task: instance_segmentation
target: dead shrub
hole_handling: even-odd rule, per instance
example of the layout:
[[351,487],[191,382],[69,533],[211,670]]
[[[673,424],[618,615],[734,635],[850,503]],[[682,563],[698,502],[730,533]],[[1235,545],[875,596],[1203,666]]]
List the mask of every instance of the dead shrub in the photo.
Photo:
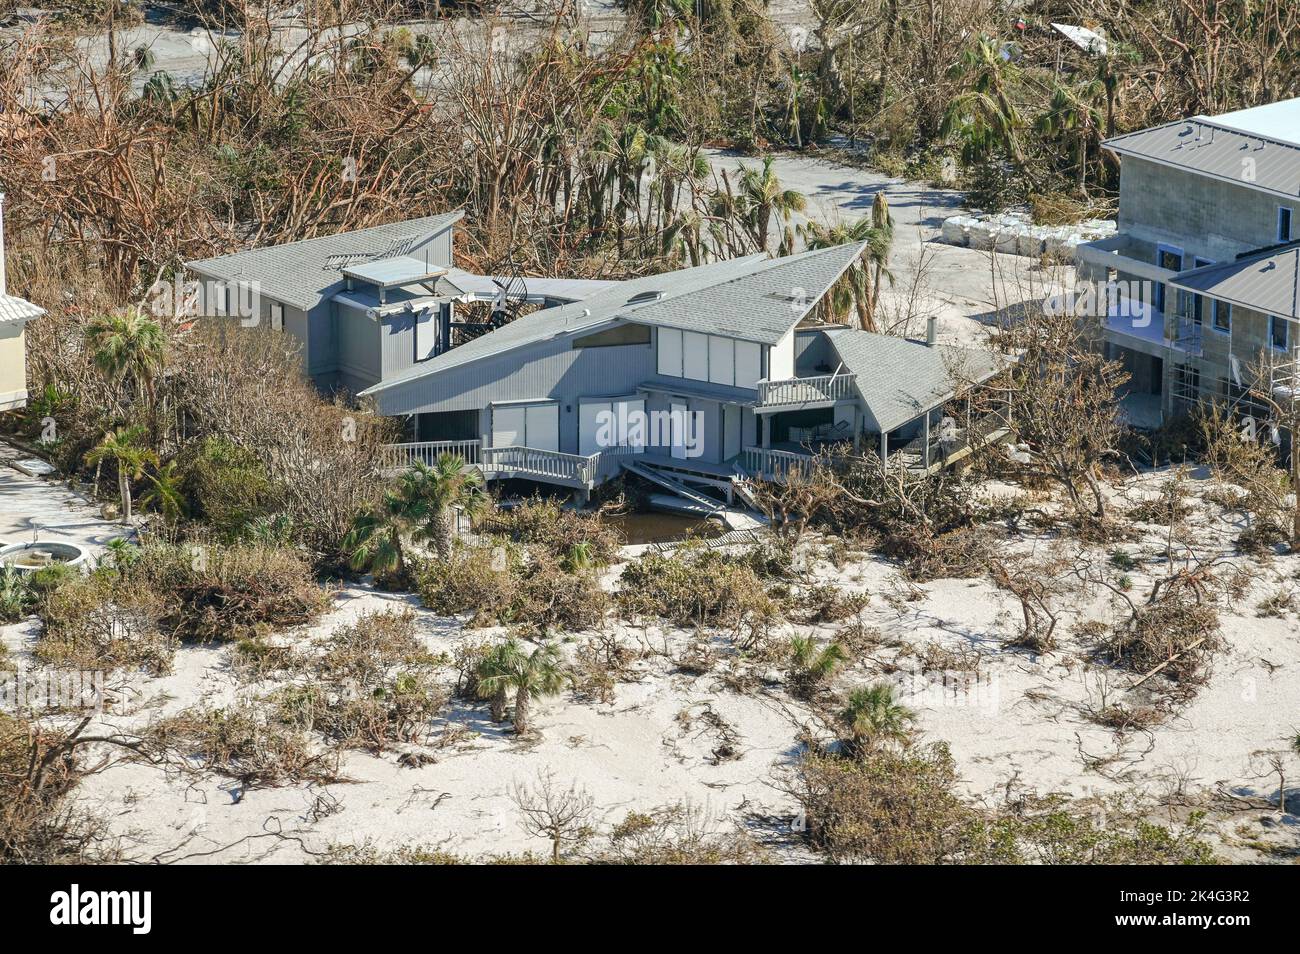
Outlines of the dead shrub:
[[608,609],[608,599],[592,568],[567,569],[562,561],[548,550],[540,547],[525,548],[498,538],[497,542],[457,547],[449,559],[422,562],[415,571],[418,591],[426,605],[441,615],[469,615],[471,626],[526,624],[541,631],[551,627],[582,630],[598,626]]
[[50,728],[0,712],[0,864],[27,864],[108,863],[120,860],[120,847],[108,834],[103,819],[67,803],[68,798],[88,770],[79,754],[86,722],[70,730]]
[[603,566],[616,561],[622,540],[617,530],[603,519],[600,514],[587,514],[564,507],[554,500],[535,498],[510,509],[492,511],[479,522],[482,530],[503,536],[517,543],[544,550],[558,560],[571,563],[577,555],[581,561],[586,561],[595,566]]
[[814,624],[839,622],[854,617],[870,603],[870,594],[856,592],[850,593],[844,591],[832,584],[816,584],[809,587],[800,594],[799,600],[806,622]]
[[42,595],[37,609],[45,626],[34,649],[38,660],[58,668],[88,670],[139,669],[154,675],[170,673],[178,642],[162,625],[169,611],[163,595],[145,581],[119,578],[113,573],[97,572],[87,576],[75,576],[62,582]]
[[768,863],[771,859],[768,853],[743,832],[734,830],[717,831],[704,811],[692,805],[681,803],[640,812],[630,812],[610,832],[607,843],[591,857],[591,861],[602,864],[700,865]]
[[410,610],[401,613],[392,611],[362,614],[354,623],[336,628],[328,637],[298,652],[292,664],[299,681],[276,692],[277,717],[287,725],[321,733],[326,739],[351,747],[364,747],[378,753],[396,743],[425,741],[432,721],[447,703],[447,694],[436,682],[436,670],[444,660],[427,652],[415,636],[415,616]]
[[801,805],[805,834],[811,845],[837,862],[869,862],[888,864],[985,863],[1015,861],[1015,848],[1001,842],[989,821],[954,792],[958,778],[953,759],[943,742],[897,751],[882,749],[863,761],[815,752],[802,757],[788,780],[788,789]]
[[1117,627],[1102,645],[1101,652],[1114,664],[1144,675],[1161,666],[1160,677],[1185,685],[1197,685],[1206,678],[1205,666],[1219,645],[1218,633],[1219,623],[1217,610],[1209,604],[1197,602],[1190,594],[1174,591],[1155,603],[1139,608],[1130,621]]
[[623,609],[633,615],[660,617],[681,626],[713,626],[737,636],[747,634],[752,640],[780,617],[782,608],[750,564],[716,550],[688,543],[669,554],[649,552],[627,565],[621,574],[618,601]]
[[307,624],[317,619],[329,604],[329,593],[316,582],[310,563],[298,552],[290,548],[252,544],[193,546],[154,544],[142,548],[139,555],[124,571],[124,580],[149,586],[165,598],[164,630],[186,642],[235,641],[268,629]]
[[329,751],[319,751],[304,732],[273,721],[252,705],[240,704],[224,708],[193,707],[155,723],[147,733],[148,746],[159,752],[180,755],[192,766],[237,780],[245,787],[270,787],[299,782],[329,783],[339,780],[337,754]]

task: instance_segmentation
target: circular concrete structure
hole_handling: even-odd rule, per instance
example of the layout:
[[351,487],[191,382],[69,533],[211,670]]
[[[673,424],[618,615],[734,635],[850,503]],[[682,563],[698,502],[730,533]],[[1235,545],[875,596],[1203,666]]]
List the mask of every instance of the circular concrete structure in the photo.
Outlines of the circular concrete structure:
[[11,566],[20,571],[29,572],[48,566],[59,564],[74,566],[81,566],[89,562],[89,552],[82,547],[72,543],[49,541],[37,541],[32,543],[8,545],[0,548],[0,564]]

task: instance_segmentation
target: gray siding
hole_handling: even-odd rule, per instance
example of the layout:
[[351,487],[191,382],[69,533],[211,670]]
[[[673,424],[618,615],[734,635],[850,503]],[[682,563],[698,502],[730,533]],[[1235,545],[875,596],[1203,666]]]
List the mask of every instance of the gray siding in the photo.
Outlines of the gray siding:
[[380,414],[399,415],[437,411],[484,410],[482,430],[487,437],[490,425],[486,409],[493,402],[550,399],[560,402],[560,451],[578,453],[578,397],[627,395],[634,392],[637,384],[655,374],[654,353],[651,345],[573,349],[568,336],[535,344],[412,381],[377,395]]
[[369,318],[362,308],[342,303],[334,303],[336,339],[338,343],[338,359],[336,364],[339,385],[355,393],[379,381],[382,370],[380,348],[381,330],[378,323]]

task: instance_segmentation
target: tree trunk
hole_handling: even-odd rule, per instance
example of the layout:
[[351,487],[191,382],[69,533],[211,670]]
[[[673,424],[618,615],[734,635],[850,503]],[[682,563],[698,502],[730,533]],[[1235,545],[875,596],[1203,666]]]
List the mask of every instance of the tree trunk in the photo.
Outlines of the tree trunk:
[[454,537],[454,531],[453,518],[450,510],[444,507],[439,509],[432,518],[433,541],[436,552],[440,560],[447,561],[451,556]]
[[119,461],[119,471],[118,476],[123,518],[124,522],[129,522],[131,517],[131,505],[132,503],[129,482],[123,464]]
[[507,690],[503,685],[492,697],[490,704],[491,717],[494,722],[501,722],[505,719],[508,700]]
[[513,721],[515,732],[520,735],[526,734],[529,726],[529,711],[531,700],[530,690],[521,685],[517,690],[514,716]]

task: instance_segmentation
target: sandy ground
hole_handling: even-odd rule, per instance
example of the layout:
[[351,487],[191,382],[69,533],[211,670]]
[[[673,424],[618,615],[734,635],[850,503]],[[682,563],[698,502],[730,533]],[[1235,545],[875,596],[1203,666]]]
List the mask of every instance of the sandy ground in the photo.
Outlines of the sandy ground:
[[[705,810],[716,826],[738,824],[764,837],[787,832],[797,810],[778,782],[799,751],[797,736],[804,725],[822,732],[809,710],[784,693],[778,672],[756,670],[744,692],[729,687],[727,663],[704,675],[685,675],[671,661],[692,634],[617,624],[624,642],[650,651],[605,704],[567,694],[537,703],[538,739],[521,741],[488,719],[483,706],[457,703],[430,730],[430,766],[401,768],[396,755],[347,754],[342,764],[347,783],[243,790],[226,778],[188,773],[181,777],[147,765],[119,764],[84,782],[80,803],[106,815],[133,858],[171,861],[286,862],[310,860],[331,845],[432,845],[472,855],[546,849],[546,843],[525,833],[510,797],[511,786],[533,784],[544,771],[589,793],[603,825],[613,824],[629,811],[685,802]],[[1221,613],[1224,650],[1215,657],[1208,684],[1160,726],[1120,736],[1088,715],[1107,701],[1141,702],[1142,694],[1123,691],[1134,677],[1091,664],[1071,628],[1082,619],[1114,620],[1117,603],[1094,592],[1071,596],[1060,649],[1045,657],[1003,648],[1019,619],[1013,602],[984,579],[947,579],[912,586],[885,560],[858,554],[838,569],[822,561],[813,566],[813,577],[872,596],[860,620],[880,630],[882,645],[837,678],[840,691],[890,675],[917,713],[924,737],[949,742],[968,794],[995,805],[1010,792],[1063,792],[1084,799],[1115,793],[1223,807],[1225,793],[1276,799],[1277,781],[1265,772],[1259,752],[1282,748],[1300,726],[1300,628],[1294,607],[1277,616],[1261,616],[1260,600],[1297,584],[1300,557],[1280,556],[1242,564],[1254,580],[1246,594]],[[231,668],[228,647],[182,648],[173,675],[135,681],[104,719],[106,726],[130,729],[203,700],[214,706],[265,693],[267,685],[245,685]],[[354,587],[338,592],[334,607],[319,625],[283,636],[294,641],[312,639],[368,610],[411,605],[428,648],[450,652],[460,641],[498,636],[498,630],[467,631],[458,621],[434,616],[411,599]],[[1255,843],[1300,847],[1300,817],[1257,808],[1214,815],[1219,848],[1228,858],[1256,860]],[[1163,528],[1148,526],[1141,538],[1118,546],[1138,562],[1127,574],[1139,596],[1162,569]],[[1205,504],[1191,522],[1206,548],[1225,545],[1240,529],[1214,505]],[[976,658],[978,674],[925,670],[917,661],[931,643]],[[33,620],[0,630],[21,663],[38,631]],[[1148,473],[1115,493],[1119,505],[1151,495],[1166,475]],[[1020,552],[1046,548],[1048,541],[1024,536],[1007,549]],[[785,628],[832,638],[840,625]],[[734,731],[734,752],[719,756],[725,725]],[[582,644],[582,634],[564,635],[571,655]],[[1107,549],[1092,557],[1104,565]]]

